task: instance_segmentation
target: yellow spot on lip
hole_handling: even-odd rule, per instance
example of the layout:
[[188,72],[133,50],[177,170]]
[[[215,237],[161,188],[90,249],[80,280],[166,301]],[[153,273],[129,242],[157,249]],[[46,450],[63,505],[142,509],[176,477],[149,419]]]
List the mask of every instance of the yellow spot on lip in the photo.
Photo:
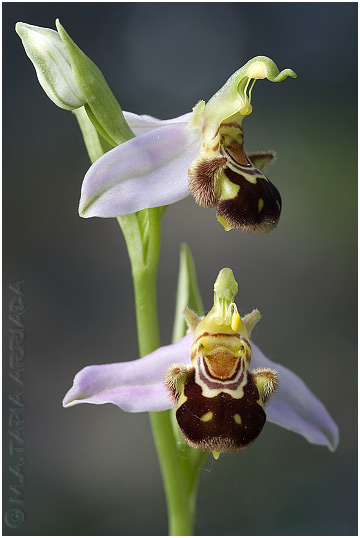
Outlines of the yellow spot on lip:
[[211,419],[212,421],[213,416],[213,412],[211,411],[209,411],[206,413],[201,417],[200,416],[201,421],[206,422],[210,421]]
[[240,425],[242,421],[241,422],[241,418],[240,415],[236,413],[233,417],[236,423]]
[[261,198],[259,198],[258,203],[258,213],[260,213],[264,206],[264,200]]
[[181,392],[178,401],[178,407],[179,407],[186,402],[188,398],[185,396],[184,392]]
[[232,227],[228,225],[224,218],[219,215],[217,215],[217,219],[223,227],[224,227],[225,231],[229,231],[233,228]]

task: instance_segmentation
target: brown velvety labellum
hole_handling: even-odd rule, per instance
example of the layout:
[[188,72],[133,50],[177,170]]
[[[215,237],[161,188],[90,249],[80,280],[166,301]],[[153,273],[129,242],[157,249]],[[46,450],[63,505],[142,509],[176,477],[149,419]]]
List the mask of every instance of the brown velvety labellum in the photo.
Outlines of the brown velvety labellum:
[[217,213],[233,228],[241,228],[246,231],[263,233],[271,230],[276,226],[280,216],[281,210],[281,198],[279,192],[276,187],[259,172],[259,176],[251,176],[256,178],[256,183],[251,182],[242,174],[228,168],[223,171],[229,180],[233,183],[240,186],[238,194],[233,198],[220,200],[217,207]]
[[195,381],[195,373],[193,369],[189,374],[184,386],[184,395],[187,399],[181,404],[176,413],[177,420],[180,428],[189,445],[204,450],[211,450],[221,452],[235,452],[244,449],[255,440],[262,430],[265,423],[266,417],[263,407],[259,403],[259,393],[250,372],[248,376],[248,380],[244,388],[244,395],[240,398],[234,398],[226,392],[221,392],[213,397],[206,397],[202,395],[202,389]]

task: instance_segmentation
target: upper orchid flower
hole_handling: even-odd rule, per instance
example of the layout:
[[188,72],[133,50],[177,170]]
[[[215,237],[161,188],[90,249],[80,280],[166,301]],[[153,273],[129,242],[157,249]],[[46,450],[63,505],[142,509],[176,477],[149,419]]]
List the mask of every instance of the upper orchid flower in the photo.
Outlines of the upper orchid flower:
[[272,422],[303,435],[309,442],[328,446],[331,451],[336,449],[339,439],[338,428],[323,405],[296,374],[267,358],[249,338],[252,329],[261,316],[256,309],[241,320],[233,300],[238,288],[230,269],[221,270],[215,285],[214,306],[207,316],[202,320],[190,310],[185,311],[191,333],[172,345],[163,347],[136,361],[84,367],[75,377],[73,385],[64,398],[63,405],[67,407],[81,403],[103,404],[112,403],[129,412],[158,411],[165,410],[177,405],[176,419],[185,438],[192,447],[212,451],[216,459],[220,452],[233,452],[245,448],[258,436],[262,429],[266,418]]
[[283,81],[287,76],[297,77],[290,68],[280,72],[272,60],[264,56],[258,56],[248,62],[231,76],[225,84],[207,103],[200,101],[191,112],[173,119],[163,121],[147,116],[139,116],[125,112],[124,116],[136,137],[111,150],[93,164],[84,178],[79,208],[80,215],[84,217],[114,217],[129,214],[146,208],[167,205],[182,199],[191,193],[199,204],[206,207],[217,206],[217,218],[226,230],[237,228],[253,232],[267,232],[277,225],[281,209],[280,193],[261,171],[274,156],[270,153],[245,154],[242,120],[252,112],[251,93],[256,79],[267,79],[273,82]]

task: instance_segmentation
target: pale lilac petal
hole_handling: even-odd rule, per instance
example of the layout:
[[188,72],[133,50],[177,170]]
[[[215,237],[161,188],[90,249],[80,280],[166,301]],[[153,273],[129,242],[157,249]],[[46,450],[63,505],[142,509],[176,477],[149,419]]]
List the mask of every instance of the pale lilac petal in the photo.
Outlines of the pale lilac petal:
[[287,368],[268,359],[255,344],[252,343],[252,359],[251,364],[252,368],[267,367],[274,369],[279,373],[279,386],[278,390],[267,406],[266,411],[267,419],[271,422],[302,435],[311,443],[328,446],[331,451],[335,451],[339,442],[339,433],[338,428],[329,414],[325,407],[298,376]]
[[166,125],[170,125],[178,123],[188,123],[193,116],[193,112],[187,113],[178,117],[166,120],[161,120],[153,117],[149,115],[138,115],[134,113],[124,111],[123,113],[126,121],[129,125],[136,136],[138,136],[157,128]]
[[177,123],[169,125],[164,125],[132,139],[108,152],[94,163],[87,172],[83,182],[79,207],[79,212],[82,217],[114,217],[133,213],[142,209],[161,206],[176,202],[186,197],[189,193],[187,172],[192,161],[199,155],[202,141],[201,129],[189,127],[187,123]]
[[113,403],[125,411],[130,412],[159,411],[169,409],[173,406],[163,382],[165,372],[168,366],[175,362],[190,364],[190,348],[192,339],[189,335],[173,345],[162,347],[141,359],[128,362],[89,366],[83,369],[75,376],[72,388],[68,392],[63,401],[63,406],[68,407],[81,403],[89,403],[96,404]]

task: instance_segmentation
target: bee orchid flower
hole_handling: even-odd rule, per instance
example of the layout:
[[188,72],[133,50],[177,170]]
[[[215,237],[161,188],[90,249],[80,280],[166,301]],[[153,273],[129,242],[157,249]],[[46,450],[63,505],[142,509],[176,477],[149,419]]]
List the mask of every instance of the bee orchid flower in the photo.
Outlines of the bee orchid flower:
[[111,364],[87,366],[75,375],[73,385],[63,400],[63,406],[68,407],[82,403],[100,404],[111,403],[128,412],[141,412],[162,411],[177,406],[176,417],[181,430],[188,443],[193,447],[212,451],[216,459],[220,452],[233,452],[242,449],[251,444],[261,431],[266,419],[287,429],[300,434],[312,443],[326,446],[332,451],[336,450],[339,440],[338,429],[325,407],[298,376],[287,368],[270,360],[249,338],[252,329],[261,316],[257,309],[241,319],[233,299],[234,294],[228,286],[220,288],[224,278],[233,283],[231,289],[237,291],[237,285],[228,269],[222,269],[215,284],[214,307],[202,320],[189,309],[184,310],[190,333],[172,345],[164,346],[138,360]]
[[191,112],[170,120],[159,120],[150,116],[124,112],[125,119],[136,136],[111,150],[96,161],[87,172],[83,182],[78,213],[83,217],[115,217],[133,213],[146,208],[157,207],[174,203],[191,194],[199,205],[206,207],[217,206],[217,218],[226,230],[237,228],[252,232],[267,232],[276,226],[281,212],[281,198],[277,189],[262,172],[264,166],[272,160],[273,154],[269,152],[245,155],[242,119],[252,112],[251,97],[252,89],[256,80],[266,78],[274,83],[296,75],[290,68],[280,72],[272,60],[264,56],[256,56],[233,74],[225,84],[207,103],[200,101]]
[[[152,353],[140,359],[126,362],[87,366],[75,375],[73,385],[64,398],[63,407],[69,407],[82,403],[99,404],[113,403],[126,412],[145,412],[166,410],[175,406],[164,383],[165,372],[174,363],[183,363],[190,366],[190,350],[193,338],[188,334],[175,344],[161,347]],[[266,408],[267,420],[301,435],[311,443],[327,446],[332,452],[337,448],[339,437],[337,426],[320,400],[313,394],[300,377],[286,367],[272,361],[250,340],[252,353],[251,363],[254,368],[268,368],[276,370],[279,376],[279,385],[277,391],[271,399]]]

